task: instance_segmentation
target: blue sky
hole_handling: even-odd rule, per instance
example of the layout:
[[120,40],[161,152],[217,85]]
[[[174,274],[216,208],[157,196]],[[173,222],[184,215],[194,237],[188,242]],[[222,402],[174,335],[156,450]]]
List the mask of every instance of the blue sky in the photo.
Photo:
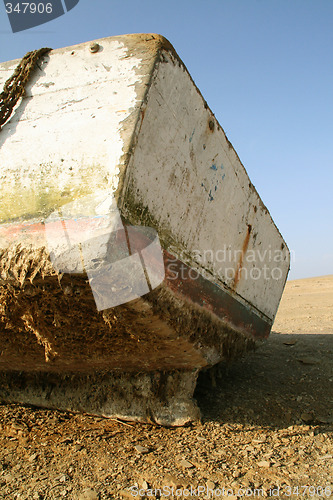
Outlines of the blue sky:
[[333,56],[333,2],[329,0],[185,0],[162,2],[147,0],[80,0],[79,4],[67,14],[40,27],[13,34],[6,15],[4,5],[0,4],[0,62],[22,57],[27,51],[46,46],[58,48],[103,37],[128,33],[149,32],[164,34],[173,44],[233,145],[258,191],[294,255],[289,279],[294,279],[333,273]]

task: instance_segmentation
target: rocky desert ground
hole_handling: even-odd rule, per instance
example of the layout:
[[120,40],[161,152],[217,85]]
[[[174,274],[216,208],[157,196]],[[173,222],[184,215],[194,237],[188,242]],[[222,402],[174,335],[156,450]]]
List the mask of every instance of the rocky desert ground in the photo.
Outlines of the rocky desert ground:
[[158,498],[227,498],[231,500],[250,498],[333,499],[333,276],[288,281],[270,339],[258,345],[256,351],[230,364],[222,364],[212,373],[201,377],[195,394],[202,413],[202,421],[184,428],[163,428],[155,426],[129,423],[83,415],[25,407],[1,402],[0,410],[0,499],[12,500],[65,499],[86,500]]

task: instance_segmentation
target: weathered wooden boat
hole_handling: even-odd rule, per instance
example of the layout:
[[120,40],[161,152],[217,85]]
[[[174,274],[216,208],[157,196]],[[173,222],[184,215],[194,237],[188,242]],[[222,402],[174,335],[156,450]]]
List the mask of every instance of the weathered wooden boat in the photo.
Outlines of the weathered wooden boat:
[[[43,53],[12,115],[0,132],[0,381],[0,399],[140,421],[152,421],[166,425],[181,425],[200,416],[193,395],[199,371],[246,351],[256,339],[268,337],[289,271],[289,250],[228,139],[171,44],[160,35],[144,34],[113,37]],[[12,61],[0,64],[1,88],[12,74],[19,61]]]

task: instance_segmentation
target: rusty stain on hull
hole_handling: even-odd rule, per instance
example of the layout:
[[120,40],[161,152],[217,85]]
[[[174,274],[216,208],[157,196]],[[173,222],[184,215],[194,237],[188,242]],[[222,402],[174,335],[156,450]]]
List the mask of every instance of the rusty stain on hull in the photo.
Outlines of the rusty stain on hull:
[[248,248],[249,243],[250,239],[250,235],[252,230],[252,226],[248,224],[247,229],[247,233],[244,240],[242,248],[242,251],[237,265],[237,269],[235,275],[233,286],[234,290],[236,288],[239,281],[241,277],[242,268],[245,255]]

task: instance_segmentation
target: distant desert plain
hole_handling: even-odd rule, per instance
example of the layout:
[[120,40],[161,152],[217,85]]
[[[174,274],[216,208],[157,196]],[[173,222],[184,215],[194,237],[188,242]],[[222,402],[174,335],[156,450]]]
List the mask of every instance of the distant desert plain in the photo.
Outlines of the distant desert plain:
[[285,288],[272,331],[286,333],[333,334],[333,275],[288,281]]

